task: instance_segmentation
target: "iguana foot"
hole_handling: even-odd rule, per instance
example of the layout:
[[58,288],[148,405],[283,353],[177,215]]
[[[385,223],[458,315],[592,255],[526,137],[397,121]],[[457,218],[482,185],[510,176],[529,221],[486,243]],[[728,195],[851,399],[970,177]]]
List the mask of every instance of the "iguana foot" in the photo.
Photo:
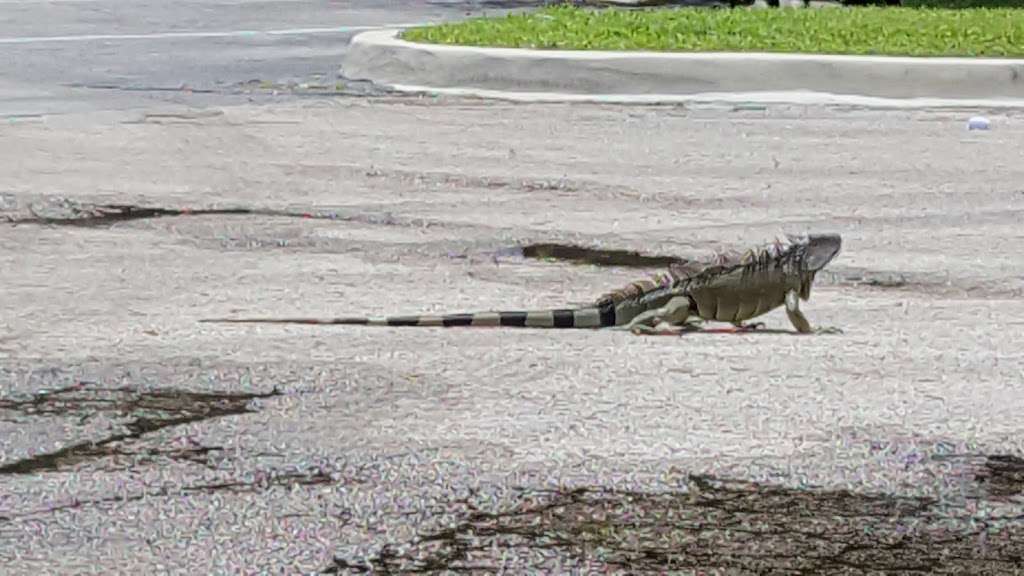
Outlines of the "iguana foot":
[[813,330],[813,334],[844,334],[843,330],[837,327],[819,327]]

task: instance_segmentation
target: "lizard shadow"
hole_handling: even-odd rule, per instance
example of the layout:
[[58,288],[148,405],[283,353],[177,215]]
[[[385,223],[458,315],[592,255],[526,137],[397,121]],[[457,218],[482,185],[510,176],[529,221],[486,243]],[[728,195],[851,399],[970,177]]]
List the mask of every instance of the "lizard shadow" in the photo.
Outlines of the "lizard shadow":
[[742,330],[738,331],[730,328],[703,328],[701,329],[685,330],[679,333],[663,334],[641,334],[641,336],[684,337],[702,335],[728,335],[732,336],[761,335],[779,335],[802,336],[817,336],[840,335],[832,333],[801,333],[795,330],[791,330],[772,328],[763,328],[752,330]]

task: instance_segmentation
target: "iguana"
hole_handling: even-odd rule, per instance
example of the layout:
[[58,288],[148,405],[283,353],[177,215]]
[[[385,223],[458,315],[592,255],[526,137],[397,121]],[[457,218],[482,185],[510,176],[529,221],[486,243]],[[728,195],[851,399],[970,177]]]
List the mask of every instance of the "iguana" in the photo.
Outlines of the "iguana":
[[[204,319],[200,322],[335,324],[376,326],[464,327],[595,328],[612,327],[631,331],[636,334],[677,334],[694,329],[693,319],[732,323],[739,332],[761,327],[743,323],[784,305],[791,323],[799,333],[816,332],[799,308],[799,300],[808,300],[815,275],[835,258],[841,248],[841,237],[837,234],[810,234],[797,236],[791,235],[745,252],[720,254],[708,262],[687,261],[669,266],[666,271],[605,294],[590,304],[568,308],[522,311],[501,311],[381,317]],[[839,331],[831,328],[817,331]]]

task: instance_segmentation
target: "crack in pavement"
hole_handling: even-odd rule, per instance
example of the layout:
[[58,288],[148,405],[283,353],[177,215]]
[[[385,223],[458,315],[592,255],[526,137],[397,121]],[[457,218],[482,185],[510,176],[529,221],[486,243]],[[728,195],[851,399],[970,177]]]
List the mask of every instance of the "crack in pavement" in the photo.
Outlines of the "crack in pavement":
[[[15,225],[28,224],[75,226],[85,227],[98,226],[119,222],[163,217],[203,215],[248,215],[277,211],[259,211],[245,208],[183,209],[138,206],[131,204],[81,204],[65,201],[61,206],[68,214],[60,216],[48,216],[40,214],[35,207],[29,207],[32,217],[23,218],[7,217],[7,222]],[[299,217],[304,215],[284,213],[276,213],[272,215],[281,215]]]
[[141,490],[135,493],[80,500],[76,498],[65,504],[13,514],[0,515],[0,521],[11,521],[69,510],[101,505],[107,503],[123,503],[142,500],[155,497],[161,497],[192,493],[211,493],[223,491],[234,493],[254,493],[263,492],[275,487],[287,487],[331,484],[338,481],[337,475],[321,467],[303,471],[282,471],[258,472],[252,481],[232,480],[195,484],[176,487],[160,487],[154,490]]
[[177,208],[168,208],[127,204],[85,204],[64,200],[58,208],[64,211],[63,215],[51,216],[40,214],[35,207],[29,207],[32,217],[24,217],[6,216],[6,222],[13,225],[22,225],[26,224],[89,227],[106,225],[128,221],[168,217],[217,215],[253,215],[311,219],[348,220],[353,218],[341,216],[336,213],[296,212],[284,210],[245,208],[211,208],[207,209]]
[[678,257],[661,255],[645,255],[638,252],[618,249],[601,249],[558,243],[537,243],[525,245],[519,248],[522,257],[534,259],[569,261],[575,263],[602,266],[634,267],[638,268],[665,267],[676,264],[687,264],[688,259]]
[[[4,221],[14,226],[27,224],[84,227],[96,227],[129,221],[169,217],[224,215],[233,216],[242,215],[327,220],[389,226],[404,226],[420,228],[450,228],[452,223],[424,218],[398,218],[389,213],[381,214],[344,214],[337,211],[296,211],[239,207],[231,208],[170,208],[129,204],[101,204],[79,203],[61,197],[54,208],[62,214],[52,216],[41,214],[35,206],[29,206],[30,217],[4,216]],[[553,242],[538,242],[499,249],[491,255],[495,258],[504,257],[517,257],[537,260],[562,261],[584,265],[638,268],[656,268],[693,263],[692,259],[662,254],[643,254],[630,250],[590,247],[573,244]],[[819,284],[886,289],[937,289],[947,286],[951,281],[913,273],[850,269],[846,271],[825,270],[819,274]],[[493,185],[508,186],[507,182],[498,182]]]
[[690,474],[685,490],[651,493],[588,487],[556,490],[523,490],[519,502],[507,510],[485,511],[465,499],[456,503],[467,511],[463,520],[438,530],[422,533],[413,541],[400,546],[388,545],[368,559],[338,558],[323,573],[487,573],[577,569],[589,573],[627,570],[630,574],[653,574],[673,570],[719,570],[731,573],[774,573],[797,574],[887,572],[912,573],[1004,573],[1024,565],[1024,527],[1012,524],[996,530],[977,522],[962,526],[943,526],[933,508],[936,501],[930,498],[858,493],[846,490],[797,489]]
[[[111,434],[100,440],[79,442],[55,451],[36,455],[0,465],[0,474],[29,474],[46,471],[54,471],[81,463],[111,456],[136,454],[124,449],[120,444],[140,439],[143,435],[163,429],[220,417],[254,412],[249,407],[250,401],[282,395],[276,388],[268,393],[200,393],[174,389],[165,389],[142,392],[129,388],[93,388],[79,384],[48,392],[37,393],[31,399],[21,400],[0,399],[0,412],[17,412],[27,416],[52,415],[89,417],[97,413],[104,412],[132,418],[124,426],[127,432]],[[192,461],[220,449],[216,447],[201,447],[181,450],[151,451],[142,455],[146,457],[160,456],[177,457]]]
[[292,81],[285,83],[255,79],[214,87],[195,87],[185,84],[174,86],[138,85],[126,85],[114,83],[72,83],[62,84],[67,88],[88,90],[139,93],[171,93],[230,96],[263,95],[285,95],[301,97],[352,97],[356,98],[391,97],[411,99],[424,97],[428,92],[401,91],[364,80],[350,79],[338,74],[334,83],[323,83],[324,74],[313,76],[318,79],[311,82]]
[[54,206],[47,206],[48,210],[55,211],[54,215],[43,214],[36,206],[30,205],[27,210],[33,215],[26,217],[3,215],[0,221],[14,226],[23,225],[45,225],[79,227],[84,228],[105,226],[123,222],[170,217],[205,216],[212,215],[245,216],[262,216],[347,222],[387,226],[405,226],[418,228],[449,227],[451,223],[423,218],[398,218],[389,213],[372,214],[345,213],[338,210],[292,210],[236,207],[230,208],[168,208],[156,206],[144,206],[133,204],[103,204],[81,203],[61,197]]
[[[29,205],[30,218],[4,214],[1,221],[13,225],[46,225],[88,228],[111,225],[122,222],[169,217],[224,215],[229,216],[264,216],[349,222],[373,225],[421,228],[449,228],[466,226],[435,219],[397,217],[388,212],[382,214],[346,213],[336,210],[292,210],[236,207],[230,208],[172,208],[131,204],[103,204],[81,203],[65,198],[59,198],[46,208],[57,213],[53,215],[44,214],[34,205]],[[499,249],[486,254],[495,260],[505,257],[568,262],[572,264],[632,268],[661,268],[677,265],[689,265],[696,260],[667,254],[645,254],[630,250],[592,247],[560,242],[536,242]],[[872,270],[860,268],[840,268],[820,271],[816,282],[820,285],[929,292],[949,291],[955,285],[947,273],[944,278],[933,274],[913,272]],[[976,287],[960,287],[972,293],[999,295],[1006,291]],[[522,182],[522,186],[555,186],[547,182]],[[14,197],[9,195],[0,206],[16,204]],[[508,186],[509,182],[491,182],[491,186]],[[465,257],[449,252],[448,257]]]

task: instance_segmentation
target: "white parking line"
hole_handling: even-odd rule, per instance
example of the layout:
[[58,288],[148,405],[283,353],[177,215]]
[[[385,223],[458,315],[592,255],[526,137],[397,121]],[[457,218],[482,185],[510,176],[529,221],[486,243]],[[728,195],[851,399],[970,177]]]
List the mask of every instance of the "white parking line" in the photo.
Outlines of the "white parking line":
[[22,44],[56,42],[74,42],[116,40],[158,39],[201,38],[244,37],[266,35],[272,36],[279,35],[303,35],[354,32],[387,28],[405,28],[429,24],[427,23],[407,23],[403,24],[388,24],[372,26],[342,26],[327,28],[302,28],[258,31],[254,30],[214,31],[207,32],[197,31],[171,32],[139,34],[70,35],[66,36],[43,36],[0,38],[0,44]]

